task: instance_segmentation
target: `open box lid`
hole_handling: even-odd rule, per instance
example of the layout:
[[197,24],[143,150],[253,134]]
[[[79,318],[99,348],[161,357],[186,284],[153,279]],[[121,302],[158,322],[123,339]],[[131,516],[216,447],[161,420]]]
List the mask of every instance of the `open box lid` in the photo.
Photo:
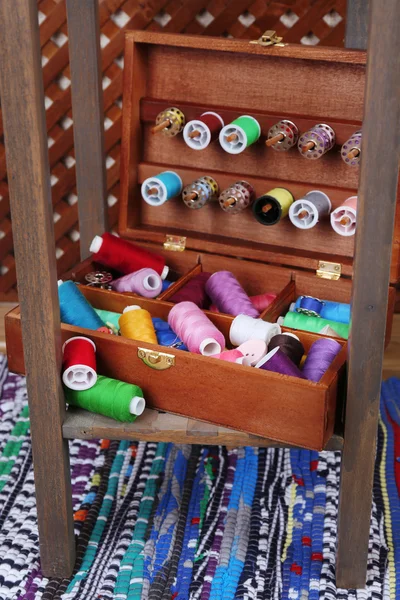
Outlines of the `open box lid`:
[[[186,249],[239,257],[313,271],[326,279],[352,275],[354,237],[341,237],[331,228],[329,218],[308,230],[297,229],[287,217],[275,226],[267,227],[258,223],[249,208],[233,216],[222,211],[217,202],[211,202],[199,210],[188,209],[180,198],[175,198],[158,207],[149,206],[141,198],[140,185],[146,178],[167,170],[177,171],[185,185],[204,175],[212,175],[222,189],[243,178],[254,186],[257,197],[278,186],[288,188],[297,200],[309,191],[319,189],[329,196],[333,210],[349,197],[357,194],[359,168],[346,166],[340,155],[340,147],[362,125],[366,59],[365,51],[295,45],[264,47],[247,41],[138,31],[126,33],[121,161],[121,189],[119,234],[128,239],[156,243],[171,249]],[[182,109],[187,121],[208,110],[215,110],[228,123],[242,114],[251,114],[261,125],[260,140],[238,155],[227,154],[216,140],[203,151],[192,150],[185,143],[181,134],[171,137],[150,133],[157,114],[172,105]],[[319,160],[306,160],[295,147],[287,152],[277,152],[265,146],[268,130],[274,123],[285,118],[295,122],[301,133],[318,123],[327,123],[335,130],[336,146]],[[391,283],[399,280],[399,211],[397,209],[391,267]]]

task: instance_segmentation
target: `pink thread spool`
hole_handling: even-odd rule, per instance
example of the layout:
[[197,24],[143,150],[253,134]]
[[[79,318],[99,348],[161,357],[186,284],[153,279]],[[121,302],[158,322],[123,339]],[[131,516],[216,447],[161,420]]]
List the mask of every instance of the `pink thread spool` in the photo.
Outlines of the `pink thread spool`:
[[250,296],[250,299],[253,305],[259,312],[260,313],[262,312],[276,299],[277,295],[275,294],[270,293],[266,293],[264,294],[257,295],[253,296]]
[[223,335],[201,310],[198,306],[192,302],[181,302],[173,307],[170,312],[168,318],[168,323],[177,336],[181,339],[191,352],[207,356],[211,356],[220,353],[225,346],[225,339]]
[[259,317],[259,313],[252,303],[245,291],[232,273],[228,271],[218,271],[211,276],[207,282],[205,288],[207,294],[211,300],[217,307],[222,312],[236,316],[240,314],[244,314],[255,318]]
[[224,351],[218,354],[212,355],[213,358],[216,358],[230,362],[236,363],[240,362],[241,363],[244,357],[243,353],[238,349],[231,349],[233,350]]
[[162,280],[156,271],[150,268],[144,268],[132,273],[124,276],[112,282],[112,288],[120,293],[127,292],[135,293],[147,298],[153,298],[159,295],[162,289]]
[[330,216],[331,221],[331,225],[335,232],[343,236],[351,236],[355,234],[356,228],[357,206],[357,196],[353,196],[349,198],[340,206],[333,211]]

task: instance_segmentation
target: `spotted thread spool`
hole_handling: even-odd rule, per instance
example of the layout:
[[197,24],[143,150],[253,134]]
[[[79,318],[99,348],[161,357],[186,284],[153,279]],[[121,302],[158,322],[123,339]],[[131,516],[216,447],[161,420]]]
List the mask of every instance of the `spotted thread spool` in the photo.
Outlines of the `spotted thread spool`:
[[289,217],[294,226],[300,229],[308,229],[312,228],[323,218],[329,215],[331,211],[331,202],[328,196],[323,192],[315,190],[309,192],[302,198],[296,201],[290,206],[289,213]]
[[218,271],[211,275],[205,286],[206,293],[211,300],[221,312],[236,316],[240,314],[256,318],[259,316],[259,313],[252,303],[246,292],[231,271]]
[[300,370],[282,350],[278,345],[256,364],[256,368],[289,376],[305,379],[304,375]]
[[182,194],[182,200],[188,208],[195,209],[199,209],[209,202],[217,198],[219,190],[219,187],[215,179],[209,176],[203,176],[184,187]]
[[113,281],[112,288],[116,291],[121,293],[128,292],[137,294],[147,298],[155,298],[161,293],[162,287],[162,279],[154,269],[148,268],[144,268],[132,273],[124,276]]
[[71,325],[92,330],[97,330],[105,325],[86,299],[76,284],[72,281],[66,281],[58,280],[58,293],[60,309],[61,322]]
[[220,115],[212,111],[208,111],[203,113],[196,119],[189,121],[185,126],[183,132],[183,136],[186,143],[189,147],[195,150],[203,150],[213,141],[217,140],[220,132],[224,125],[224,121]]
[[308,131],[302,134],[301,135],[298,141],[298,148],[302,156],[310,160],[315,160],[321,158],[326,153],[332,149],[335,143],[335,132],[328,124],[317,124]]
[[66,341],[62,348],[63,360],[62,371],[63,369],[62,378],[63,382],[68,388],[76,390],[85,390],[91,388],[97,382],[96,361],[96,347],[93,341],[83,336],[76,336]]
[[255,118],[248,115],[243,115],[233,121],[229,124],[223,127],[219,135],[220,146],[227,152],[231,154],[238,154],[242,152],[251,145],[258,141],[261,134],[261,126]]
[[183,185],[180,176],[176,173],[172,171],[165,171],[157,175],[146,179],[141,186],[141,194],[144,201],[151,206],[160,206],[170,199],[178,196],[181,194]]
[[302,370],[304,377],[309,380],[315,382],[319,382],[325,373],[326,373],[333,361],[340,351],[342,347],[340,343],[332,339],[321,338],[313,343],[309,351]]
[[359,130],[352,135],[342,146],[341,151],[341,156],[344,162],[349,166],[357,166],[360,164],[361,156],[362,130]]
[[168,137],[173,137],[177,135],[182,131],[185,124],[185,117],[183,113],[180,109],[175,107],[171,107],[162,111],[158,114],[156,118],[156,122],[155,126],[151,130],[153,134],[160,132],[164,135]]
[[342,339],[348,339],[349,333],[349,326],[350,325],[325,319],[320,317],[310,316],[303,314],[289,311],[284,317],[279,317],[277,321],[278,324],[288,328],[312,332],[313,333],[321,333],[321,330],[327,326],[331,327]]
[[[346,303],[342,303],[325,300],[320,301],[324,303],[321,309],[320,316],[325,319],[344,323],[349,324],[351,317],[351,305]],[[300,307],[302,300],[305,296],[301,296],[295,301],[297,302],[291,304],[289,309],[292,313],[294,311],[298,312],[298,308]]]
[[111,289],[111,282],[113,278],[112,274],[108,272],[104,271],[95,271],[89,273],[85,275],[85,279],[86,283],[89,287],[93,287],[103,289]]
[[342,236],[353,236],[356,230],[357,208],[357,196],[352,196],[346,200],[343,204],[334,210],[330,215],[331,225],[335,232]]
[[73,390],[67,387],[64,388],[66,400],[68,404],[75,406],[96,414],[100,414],[122,422],[134,422],[138,416],[142,414],[145,408],[145,401],[142,390],[139,386],[119,381],[99,375],[96,384],[88,390]]
[[150,313],[146,310],[136,305],[132,305],[125,308],[119,320],[119,324],[121,336],[138,341],[154,344],[157,344],[157,338]]
[[299,131],[296,125],[289,120],[282,120],[274,124],[270,129],[269,128],[267,139],[265,143],[267,147],[270,147],[279,152],[284,152],[289,150],[298,143]]
[[297,335],[290,333],[286,332],[281,334],[274,336],[271,340],[268,346],[268,352],[272,351],[274,348],[279,347],[282,352],[287,355],[296,366],[299,367],[302,359],[305,352],[304,347]]
[[287,216],[290,208],[294,201],[294,197],[290,191],[284,188],[275,188],[256,199],[252,207],[253,213],[258,222],[263,225],[270,226],[277,224],[279,221]]
[[262,340],[268,345],[272,337],[281,333],[281,329],[279,323],[270,323],[261,319],[256,319],[243,314],[236,316],[231,325],[229,334],[232,345],[238,347],[250,340]]
[[223,190],[218,198],[221,209],[230,214],[237,214],[252,204],[254,197],[254,188],[247,182],[243,180],[240,180],[224,190]]
[[190,352],[210,356],[221,353],[225,345],[225,339],[223,335],[201,310],[198,306],[191,302],[181,302],[173,307],[170,312],[168,318],[168,323],[172,329],[184,343],[188,348]]

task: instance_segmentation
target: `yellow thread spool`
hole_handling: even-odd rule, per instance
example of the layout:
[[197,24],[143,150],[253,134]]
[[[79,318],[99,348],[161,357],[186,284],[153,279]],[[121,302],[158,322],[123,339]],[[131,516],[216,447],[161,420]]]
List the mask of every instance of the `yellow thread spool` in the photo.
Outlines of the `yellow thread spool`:
[[277,187],[264,194],[257,199],[253,206],[253,212],[255,217],[261,224],[269,226],[277,223],[288,215],[290,207],[294,201],[294,197],[290,191],[284,188],[279,188]]
[[125,308],[119,320],[120,332],[123,337],[147,343],[157,344],[157,339],[151,316],[147,310],[143,309],[136,305],[132,305]]

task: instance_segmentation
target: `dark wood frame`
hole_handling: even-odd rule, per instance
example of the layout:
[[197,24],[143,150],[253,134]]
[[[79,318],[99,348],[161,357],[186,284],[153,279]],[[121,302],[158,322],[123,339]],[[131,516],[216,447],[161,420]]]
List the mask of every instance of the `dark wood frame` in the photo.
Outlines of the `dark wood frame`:
[[[14,237],[32,432],[42,569],[47,576],[68,576],[73,571],[74,545],[67,434],[62,428],[65,412],[59,378],[60,356],[60,336],[49,174],[36,0],[3,0],[0,4],[0,37],[2,102]],[[393,123],[399,123],[398,85],[399,75],[396,63],[400,48],[400,37],[396,30],[400,17],[400,4],[397,0],[371,1],[364,125],[364,149],[360,176],[358,229],[354,270],[352,335],[349,352],[348,389],[342,468],[337,567],[337,585],[341,587],[364,587],[365,580],[382,363],[388,295],[389,273],[398,171],[399,140]],[[67,0],[70,33],[72,84],[80,218],[86,241],[105,227],[103,132],[100,89],[98,17],[97,0]],[[362,45],[362,27],[353,44]],[[384,205],[377,218],[376,197]],[[90,155],[94,171],[90,172],[85,165]],[[86,119],[88,107],[93,109],[92,118]],[[360,1],[350,0],[350,4],[360,8]],[[95,173],[96,180],[95,194],[91,185]],[[53,510],[45,510],[50,497]]]

